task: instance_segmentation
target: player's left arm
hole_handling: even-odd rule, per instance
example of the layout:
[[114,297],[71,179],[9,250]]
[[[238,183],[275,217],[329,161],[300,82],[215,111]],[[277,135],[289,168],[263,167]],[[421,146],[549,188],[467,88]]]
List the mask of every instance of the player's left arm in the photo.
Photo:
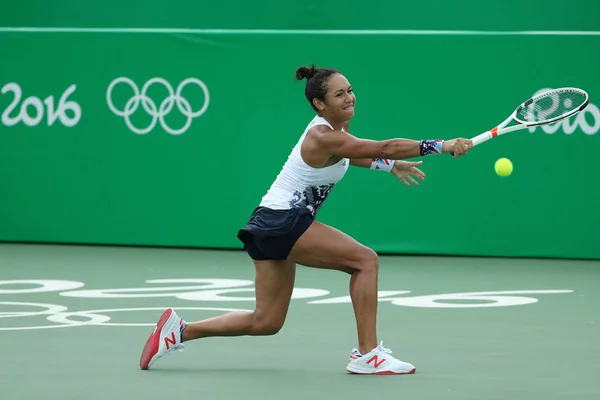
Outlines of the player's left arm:
[[372,159],[351,159],[350,161],[350,165],[359,167],[364,168],[370,168],[372,163]]
[[416,166],[421,165],[422,161],[415,162],[411,162],[403,160],[387,160],[379,158],[377,159],[351,159],[350,164],[355,166],[390,172],[404,183],[405,185],[410,186],[410,182],[415,185],[419,185],[412,176],[422,181],[425,179],[425,174]]

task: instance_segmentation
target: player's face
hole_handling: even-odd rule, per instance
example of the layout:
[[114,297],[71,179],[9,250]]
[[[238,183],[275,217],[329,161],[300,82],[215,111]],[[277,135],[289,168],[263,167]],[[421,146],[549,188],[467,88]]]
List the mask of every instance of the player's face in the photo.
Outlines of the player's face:
[[354,108],[356,100],[352,87],[346,78],[340,74],[335,74],[329,79],[327,92],[325,98],[326,111],[331,116],[340,120],[350,120],[354,115]]

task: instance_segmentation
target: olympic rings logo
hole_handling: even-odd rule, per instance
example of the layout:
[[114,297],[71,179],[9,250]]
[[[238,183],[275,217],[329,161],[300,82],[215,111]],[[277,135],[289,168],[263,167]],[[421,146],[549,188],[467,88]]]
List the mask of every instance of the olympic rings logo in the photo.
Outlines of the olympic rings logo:
[[[118,116],[123,117],[128,128],[133,132],[137,134],[146,134],[153,130],[158,121],[167,133],[174,135],[179,135],[187,131],[191,125],[193,119],[203,115],[209,104],[209,92],[207,86],[200,80],[196,78],[188,78],[182,81],[174,91],[170,83],[164,79],[159,77],[155,77],[146,82],[140,91],[138,87],[130,78],[124,77],[119,77],[111,82],[107,89],[106,98],[108,106],[112,112]],[[201,108],[196,111],[192,111],[192,106],[186,98],[182,96],[182,91],[189,84],[194,84],[201,88],[204,94],[204,103]],[[133,95],[126,103],[122,110],[117,109],[114,105],[112,98],[113,90],[118,83],[124,83],[131,87]],[[176,129],[171,128],[165,121],[164,117],[172,112],[175,104],[179,113],[186,117],[186,121],[182,128]],[[158,106],[147,94],[148,89],[155,84],[159,84],[165,87],[168,91],[168,95]],[[152,117],[150,124],[144,128],[139,128],[133,125],[130,117],[138,110],[140,105],[147,114]]]
[[[190,310],[206,312],[251,311],[241,308],[221,307],[222,303],[255,302],[255,289],[251,280],[222,278],[180,278],[176,279],[157,279],[145,280],[149,287],[115,287],[95,289],[81,289],[87,284],[81,281],[32,279],[0,280],[0,331],[36,330],[88,326],[104,326],[127,327],[155,326],[155,321],[139,322],[139,313],[152,311],[154,315],[168,307],[107,308],[71,310],[63,304],[16,301],[21,295],[54,293],[59,296],[80,299],[77,304],[86,304],[81,299],[143,299],[168,298],[205,303],[201,306],[177,306],[177,310]],[[407,296],[412,291],[404,290],[387,290],[378,292],[378,302],[399,306],[425,308],[459,308],[506,307],[526,305],[538,302],[537,294],[563,294],[575,292],[569,289],[559,290],[514,290],[479,292],[453,293]],[[305,304],[315,305],[348,304],[352,302],[350,296],[324,297],[331,295],[330,291],[323,289],[295,287],[291,296],[293,300],[305,299]],[[30,286],[11,289],[3,288],[11,285]],[[11,295],[10,301],[3,301],[3,295]],[[122,315],[113,320],[112,314],[116,313]],[[218,303],[215,308],[210,303]],[[126,316],[132,312],[134,316]]]

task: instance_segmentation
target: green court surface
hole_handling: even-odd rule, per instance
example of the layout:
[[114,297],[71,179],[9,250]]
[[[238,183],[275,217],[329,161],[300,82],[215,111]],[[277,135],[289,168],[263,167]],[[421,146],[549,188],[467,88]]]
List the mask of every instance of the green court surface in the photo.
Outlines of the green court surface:
[[148,372],[137,367],[141,349],[162,310],[173,306],[187,322],[216,315],[231,309],[252,309],[254,267],[245,253],[236,251],[77,246],[0,244],[0,397],[7,399],[168,399],[172,398],[219,399],[367,399],[454,400],[559,399],[600,400],[600,261],[381,256],[378,322],[380,339],[397,357],[415,364],[417,373],[409,376],[355,376],[344,371],[350,350],[357,345],[352,307],[348,297],[348,274],[298,267],[295,293],[285,326],[276,336],[211,338],[186,343],[184,351],[162,357]]

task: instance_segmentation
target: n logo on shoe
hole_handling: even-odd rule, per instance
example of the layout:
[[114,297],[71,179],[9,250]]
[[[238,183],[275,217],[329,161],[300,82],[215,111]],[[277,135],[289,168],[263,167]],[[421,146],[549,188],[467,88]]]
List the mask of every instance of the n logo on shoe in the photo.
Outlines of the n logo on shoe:
[[176,345],[176,341],[175,334],[174,332],[171,332],[171,337],[165,336],[164,341],[165,341],[166,349],[169,350],[170,348],[169,343],[173,345]]
[[375,368],[377,368],[378,367],[386,361],[386,360],[387,359],[383,358],[380,360],[379,361],[378,355],[374,355],[372,358],[367,361],[367,364],[370,364],[372,361]]

